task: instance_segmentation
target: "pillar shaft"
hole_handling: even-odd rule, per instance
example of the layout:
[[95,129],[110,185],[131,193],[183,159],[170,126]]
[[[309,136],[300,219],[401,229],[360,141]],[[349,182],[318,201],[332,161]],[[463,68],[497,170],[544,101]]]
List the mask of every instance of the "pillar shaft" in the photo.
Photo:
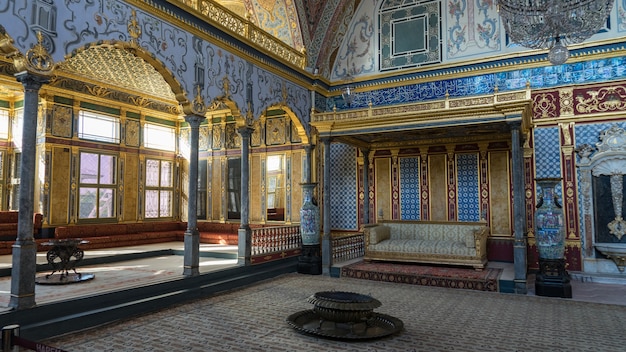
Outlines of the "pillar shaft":
[[364,194],[363,209],[363,224],[368,224],[370,217],[369,212],[370,208],[369,185],[369,149],[365,148],[360,150],[363,155],[363,190]]
[[24,309],[36,306],[35,295],[36,256],[37,246],[33,234],[34,194],[34,187],[36,171],[36,133],[37,129],[39,92],[42,85],[48,82],[48,78],[25,72],[16,75],[18,81],[24,85],[24,107],[20,177],[17,238],[12,250],[12,261],[11,294],[9,306],[15,309]]
[[330,155],[330,138],[326,137],[321,139],[323,146],[323,205],[323,225],[322,248],[322,275],[330,275],[330,271],[332,264],[332,250],[330,216],[331,212],[330,195],[330,168],[331,164]]
[[194,276],[199,275],[199,233],[197,227],[197,212],[198,178],[198,159],[199,137],[199,128],[200,124],[205,118],[204,116],[194,115],[189,115],[184,118],[189,124],[191,128],[190,139],[189,182],[188,189],[188,224],[187,229],[184,235],[184,266],[183,275],[188,276]]
[[520,125],[513,125],[511,129],[512,139],[512,176],[514,200],[513,204],[514,222],[514,272],[515,292],[521,294],[527,294],[526,280],[527,274],[527,242],[525,228],[525,207],[524,170],[523,150],[522,149]]
[[241,205],[240,214],[241,218],[240,227],[238,231],[238,265],[251,265],[251,230],[249,224],[249,214],[250,200],[249,181],[250,177],[249,164],[249,153],[250,137],[254,130],[251,126],[239,127],[238,131],[241,136],[241,197]]

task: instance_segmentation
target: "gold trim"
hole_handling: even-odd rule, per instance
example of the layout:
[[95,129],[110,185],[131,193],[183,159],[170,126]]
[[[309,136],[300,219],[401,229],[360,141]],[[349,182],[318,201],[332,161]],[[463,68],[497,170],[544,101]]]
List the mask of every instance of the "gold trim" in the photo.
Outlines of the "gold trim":
[[489,95],[437,100],[405,104],[357,109],[342,111],[335,110],[328,112],[311,114],[311,125],[317,128],[320,133],[327,134],[334,132],[352,132],[356,133],[378,129],[383,130],[390,126],[406,126],[406,130],[418,129],[420,125],[425,127],[434,122],[441,124],[442,120],[450,125],[463,122],[467,119],[478,117],[500,117],[508,122],[521,121],[522,129],[524,133],[530,130],[532,114],[532,103],[530,90],[527,86],[526,90],[507,92],[495,92]]

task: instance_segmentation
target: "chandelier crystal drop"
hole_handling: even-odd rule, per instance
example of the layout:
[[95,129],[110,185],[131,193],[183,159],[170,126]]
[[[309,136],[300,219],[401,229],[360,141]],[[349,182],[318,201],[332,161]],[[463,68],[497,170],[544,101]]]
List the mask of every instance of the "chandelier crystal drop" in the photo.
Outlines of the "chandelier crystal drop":
[[597,33],[605,26],[613,5],[614,0],[498,0],[498,9],[506,32],[512,42],[534,49],[550,49],[548,56],[551,63],[556,65],[564,63],[569,57],[568,45],[580,43]]

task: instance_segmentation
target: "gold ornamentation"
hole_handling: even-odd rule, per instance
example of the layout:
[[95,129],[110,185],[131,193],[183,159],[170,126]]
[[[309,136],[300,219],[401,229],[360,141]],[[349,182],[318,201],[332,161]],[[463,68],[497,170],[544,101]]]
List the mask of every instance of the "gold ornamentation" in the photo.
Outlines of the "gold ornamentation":
[[72,137],[72,108],[64,106],[55,105],[52,110],[52,123],[51,134],[55,136],[70,138]]
[[127,27],[130,38],[130,42],[131,46],[139,46],[139,42],[138,40],[142,33],[141,28],[137,20],[136,11],[137,10],[132,9],[131,13],[131,17]]
[[302,68],[306,67],[306,51],[299,51],[289,46],[279,39],[273,36],[249,21],[229,11],[220,5],[208,0],[171,0],[171,2],[179,2],[193,9],[189,12],[197,12],[199,17],[214,26],[221,28],[234,34],[239,37],[245,38],[255,46],[259,47],[266,52],[271,52],[285,61],[294,66]]
[[573,108],[574,103],[573,96],[573,91],[570,87],[569,89],[564,89],[559,91],[560,103],[560,116],[571,115],[574,113]]
[[96,97],[104,98],[111,94],[111,90],[110,92],[106,87],[96,85],[92,86],[87,86],[85,87],[88,93]]
[[223,86],[224,99],[230,97],[230,84],[229,80],[227,76],[224,76],[222,80]]
[[139,107],[143,107],[143,108],[147,107],[151,104],[150,100],[144,97],[140,96],[135,96],[137,97],[130,97],[130,101],[134,104]]
[[226,139],[226,148],[229,149],[240,148],[241,146],[241,139],[239,135],[236,131],[236,125],[232,123],[230,123],[226,125],[225,133],[227,138]]
[[26,71],[42,75],[51,75],[54,67],[54,63],[52,58],[43,44],[44,38],[40,31],[37,31],[37,38],[38,42],[32,48],[28,50],[24,56],[19,55],[14,58],[14,64],[18,72]]
[[208,150],[209,146],[209,127],[206,125],[204,125],[199,127],[199,150]]
[[285,118],[270,118],[272,119],[267,119],[266,123],[267,139],[266,143],[269,145],[276,145],[285,144]]
[[207,111],[207,107],[201,93],[202,93],[202,89],[199,84],[196,87],[196,94],[193,101],[192,108],[194,114],[201,115],[203,116],[206,112]]
[[571,146],[572,144],[572,139],[570,133],[570,128],[572,125],[572,123],[567,124],[561,123],[559,125],[561,129],[563,136],[563,146]]
[[262,136],[261,129],[261,121],[259,120],[255,120],[252,125],[253,129],[253,131],[251,135],[251,145],[253,146],[257,146],[261,145],[262,141],[261,140]]
[[223,147],[224,143],[224,136],[223,129],[221,125],[213,125],[213,138],[212,136],[213,143],[212,148],[215,149],[220,149]]
[[127,120],[126,122],[126,126],[125,143],[127,146],[138,147],[139,145],[139,133],[140,125],[139,121],[131,120]]
[[[97,82],[107,82],[108,87],[122,87],[131,91],[143,93],[169,101],[176,101],[176,98],[170,86],[158,71],[141,57],[135,56],[132,52],[108,43],[96,45],[78,51],[59,65],[60,70],[75,74]],[[103,92],[99,88],[97,91]]]
[[626,88],[622,86],[615,86],[611,87],[604,87],[594,91],[588,91],[589,99],[582,96],[576,96],[577,105],[575,110],[581,113],[604,112],[613,111],[621,111],[626,110]]
[[534,97],[533,108],[533,114],[535,118],[553,118],[557,117],[557,111],[554,97],[550,94],[544,93],[542,94],[538,94]]
[[13,39],[9,36],[4,27],[0,24],[0,51],[3,55],[8,57],[12,57],[19,54],[19,50],[13,45]]

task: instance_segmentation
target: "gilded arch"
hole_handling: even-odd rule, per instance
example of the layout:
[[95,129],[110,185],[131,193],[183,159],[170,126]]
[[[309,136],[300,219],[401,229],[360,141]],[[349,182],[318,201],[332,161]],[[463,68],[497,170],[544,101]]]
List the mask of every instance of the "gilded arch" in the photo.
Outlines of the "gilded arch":
[[[166,111],[173,114],[179,115],[182,110],[191,105],[186,92],[180,83],[169,69],[151,53],[131,42],[111,41],[100,41],[85,45],[66,56],[65,60],[56,64],[57,75],[62,77],[52,84],[59,86],[71,86],[70,81],[82,81],[86,80],[93,84],[88,85],[85,90],[96,96],[106,98],[111,96],[113,89],[131,94],[126,100],[134,105]],[[164,109],[163,105],[170,105]]]
[[263,112],[264,116],[268,111],[275,110],[282,110],[285,116],[289,117],[289,118],[292,123],[292,128],[297,134],[299,140],[304,144],[309,144],[311,139],[301,121],[297,116],[292,109],[287,106],[283,104],[273,105],[269,107]]

